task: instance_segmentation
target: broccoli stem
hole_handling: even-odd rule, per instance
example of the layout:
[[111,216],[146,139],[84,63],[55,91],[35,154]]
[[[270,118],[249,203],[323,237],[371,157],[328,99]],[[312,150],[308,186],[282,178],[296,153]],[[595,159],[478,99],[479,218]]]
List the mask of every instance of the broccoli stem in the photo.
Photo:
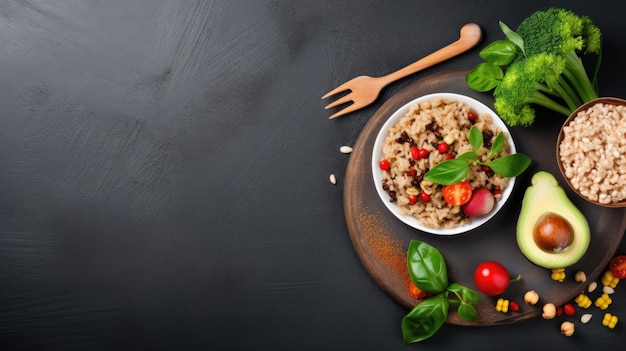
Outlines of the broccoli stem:
[[561,77],[556,88],[560,95],[563,99],[572,112],[574,110],[579,106],[583,104],[580,97],[572,87],[568,84],[566,80]]
[[527,103],[533,103],[556,112],[566,116],[568,116],[572,113],[573,109],[566,107],[559,103],[558,103],[538,90],[533,93],[531,97],[528,98]]
[[586,71],[583,65],[582,60],[574,51],[572,51],[565,55],[566,63],[565,68],[563,73],[567,78],[582,100],[582,102],[586,102],[598,97],[598,93],[594,86],[590,80]]
[[[543,99],[548,99],[552,100],[551,97],[558,98],[562,99],[565,103],[570,113],[582,104],[579,97],[569,85],[562,77],[558,83],[551,87],[544,83],[535,82],[535,87],[537,91],[549,94],[551,96],[545,96],[539,101],[543,101]],[[559,104],[559,106],[564,108],[566,107]],[[560,113],[562,109],[558,108],[558,110]]]

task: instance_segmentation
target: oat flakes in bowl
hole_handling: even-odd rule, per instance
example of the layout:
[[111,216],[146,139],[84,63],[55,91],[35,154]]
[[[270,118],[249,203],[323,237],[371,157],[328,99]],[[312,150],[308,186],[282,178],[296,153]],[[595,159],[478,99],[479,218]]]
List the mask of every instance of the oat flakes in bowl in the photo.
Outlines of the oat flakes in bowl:
[[594,204],[605,207],[626,207],[626,100],[607,97],[592,100],[582,105],[571,114],[564,123],[558,136],[556,153],[558,166],[569,187],[580,197]]

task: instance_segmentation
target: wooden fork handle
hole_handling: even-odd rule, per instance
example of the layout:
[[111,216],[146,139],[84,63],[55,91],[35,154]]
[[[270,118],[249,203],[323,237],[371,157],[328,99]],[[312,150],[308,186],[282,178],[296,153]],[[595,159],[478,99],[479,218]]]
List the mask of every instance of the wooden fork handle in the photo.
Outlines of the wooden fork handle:
[[482,34],[480,26],[474,23],[468,23],[461,28],[460,32],[460,36],[458,40],[401,69],[380,78],[385,80],[387,84],[413,74],[458,55],[470,49],[479,43],[482,37]]

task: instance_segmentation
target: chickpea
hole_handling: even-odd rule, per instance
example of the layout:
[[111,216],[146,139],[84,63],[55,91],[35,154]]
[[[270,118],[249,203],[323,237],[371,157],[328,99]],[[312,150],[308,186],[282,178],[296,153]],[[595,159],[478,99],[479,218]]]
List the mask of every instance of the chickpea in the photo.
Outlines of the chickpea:
[[570,336],[574,334],[575,327],[574,323],[567,321],[566,321],[561,324],[561,334],[565,335],[566,336]]
[[556,315],[556,306],[552,303],[548,303],[543,306],[543,310],[542,317],[545,319],[553,319]]
[[530,305],[534,305],[538,302],[539,298],[539,296],[536,291],[532,290],[529,290],[524,296],[524,301],[525,303]]

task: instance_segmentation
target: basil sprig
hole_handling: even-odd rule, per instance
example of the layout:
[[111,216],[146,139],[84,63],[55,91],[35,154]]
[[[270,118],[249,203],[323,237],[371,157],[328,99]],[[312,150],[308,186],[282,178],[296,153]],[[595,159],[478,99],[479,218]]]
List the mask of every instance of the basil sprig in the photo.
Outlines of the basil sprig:
[[468,136],[468,140],[474,151],[468,151],[458,156],[454,159],[444,161],[438,164],[431,169],[424,175],[424,179],[428,180],[434,183],[444,185],[457,183],[466,178],[469,173],[469,168],[471,164],[486,165],[495,173],[503,177],[514,177],[521,174],[531,164],[531,158],[521,153],[517,153],[501,157],[497,157],[504,147],[505,143],[504,135],[501,132],[497,134],[485,160],[479,160],[477,151],[483,144],[483,136],[480,130],[476,126],[472,126]]
[[412,240],[409,245],[407,256],[407,265],[411,281],[423,291],[435,294],[420,302],[402,319],[402,327],[403,339],[406,344],[422,341],[434,335],[446,321],[450,306],[456,307],[459,317],[465,321],[472,322],[476,320],[477,314],[474,305],[480,303],[480,297],[477,292],[457,283],[449,284],[446,265],[444,258],[438,250],[429,244],[416,240]]

